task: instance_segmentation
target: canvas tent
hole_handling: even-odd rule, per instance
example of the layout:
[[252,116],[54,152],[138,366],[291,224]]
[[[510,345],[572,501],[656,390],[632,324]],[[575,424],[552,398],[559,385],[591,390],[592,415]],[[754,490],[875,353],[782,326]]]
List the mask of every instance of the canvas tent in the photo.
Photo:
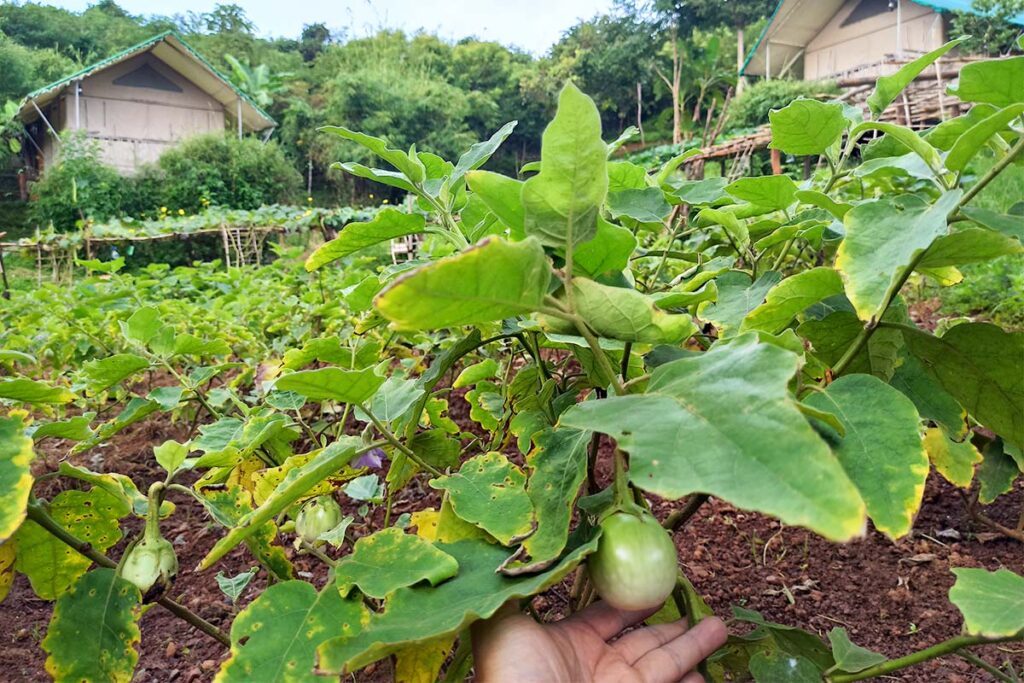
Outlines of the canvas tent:
[[[750,52],[741,70],[742,75],[771,78],[793,76],[816,80],[854,75],[875,76],[890,72],[889,65],[937,48],[947,40],[947,11],[973,11],[971,0],[780,0],[770,18],[769,23]],[[1014,18],[1015,23],[1024,25],[1024,12]]]
[[20,103],[19,114],[31,137],[32,166],[40,168],[52,163],[58,147],[57,135],[64,130],[83,130],[88,137],[99,140],[105,161],[124,172],[134,171],[142,164],[153,161],[168,147],[183,139],[201,133],[224,130],[229,124],[238,133],[270,131],[276,124],[273,119],[192,48],[173,32],[165,32],[31,93]]

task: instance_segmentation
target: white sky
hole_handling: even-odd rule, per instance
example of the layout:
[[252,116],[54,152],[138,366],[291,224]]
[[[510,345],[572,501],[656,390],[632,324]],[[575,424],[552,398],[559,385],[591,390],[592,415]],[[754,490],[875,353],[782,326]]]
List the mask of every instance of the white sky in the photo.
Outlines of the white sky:
[[[262,36],[298,37],[304,24],[322,22],[332,29],[347,29],[349,35],[362,36],[381,28],[402,29],[411,32],[422,28],[451,41],[470,36],[517,46],[537,55],[543,54],[558,39],[562,32],[580,20],[611,9],[612,0],[303,0],[290,2],[279,0],[221,0],[242,5]],[[117,0],[130,13],[172,15],[178,13],[210,11],[217,0]],[[42,0],[47,3],[79,11],[94,3],[89,0]]]

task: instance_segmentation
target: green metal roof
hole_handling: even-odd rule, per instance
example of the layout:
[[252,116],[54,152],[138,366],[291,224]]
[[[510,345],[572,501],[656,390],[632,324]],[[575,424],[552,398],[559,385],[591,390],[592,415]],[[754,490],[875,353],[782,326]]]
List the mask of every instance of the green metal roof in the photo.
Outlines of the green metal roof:
[[[225,76],[174,31],[166,31],[125,49],[30,93],[19,104],[19,115],[25,121],[25,113],[34,114],[34,108],[29,108],[32,102],[52,94],[51,100],[63,89],[75,81],[85,78],[140,54],[152,51],[162,43],[166,43],[174,50],[199,66],[231,91],[234,100],[240,99],[250,112],[247,123],[251,129],[257,131],[276,126],[277,122],[268,114],[250,97],[238,88]],[[183,76],[227,107],[228,103],[222,100],[187,73],[181,73],[179,69],[175,68]],[[265,125],[254,123],[261,118]],[[175,65],[168,64],[172,69]]]

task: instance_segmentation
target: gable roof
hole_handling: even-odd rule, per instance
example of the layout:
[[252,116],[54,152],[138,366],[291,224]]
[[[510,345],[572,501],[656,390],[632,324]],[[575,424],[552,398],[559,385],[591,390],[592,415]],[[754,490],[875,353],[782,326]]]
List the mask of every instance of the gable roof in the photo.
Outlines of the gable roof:
[[201,90],[220,103],[234,116],[240,99],[243,126],[252,131],[260,131],[277,125],[275,120],[173,31],[166,31],[137,44],[28,94],[20,104],[18,113],[23,122],[29,122],[39,117],[34,106],[41,109],[60,96],[68,86],[77,81],[144,53],[150,52]]
[[[779,0],[766,26],[750,51],[740,71],[740,75],[764,75],[766,68],[766,45],[769,38],[772,43],[772,64],[780,67],[796,57],[821,31],[842,7],[845,0]],[[959,11],[976,13],[971,0],[912,0],[917,4],[939,11]],[[1013,23],[1024,26],[1024,11],[1010,19]]]

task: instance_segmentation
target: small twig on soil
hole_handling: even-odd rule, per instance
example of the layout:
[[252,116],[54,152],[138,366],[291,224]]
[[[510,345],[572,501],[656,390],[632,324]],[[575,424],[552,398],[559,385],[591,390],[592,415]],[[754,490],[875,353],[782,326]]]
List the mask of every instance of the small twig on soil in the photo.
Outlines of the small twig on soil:
[[1007,537],[1018,541],[1024,543],[1024,531],[1011,528],[997,522],[986,515],[979,509],[978,502],[978,498],[976,493],[969,496],[965,493],[961,492],[966,504],[969,517],[975,522],[994,530],[1002,534]]
[[662,523],[663,527],[673,533],[677,531],[709,500],[710,496],[706,494],[695,494],[688,499],[684,507],[673,511]]

